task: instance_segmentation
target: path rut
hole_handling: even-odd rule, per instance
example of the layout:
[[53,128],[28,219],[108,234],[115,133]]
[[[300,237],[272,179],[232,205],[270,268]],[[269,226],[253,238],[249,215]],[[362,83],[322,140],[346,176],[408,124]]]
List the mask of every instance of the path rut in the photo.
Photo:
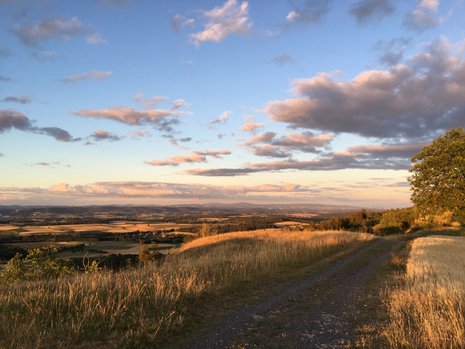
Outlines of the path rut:
[[286,285],[273,295],[265,298],[245,307],[240,307],[230,313],[215,325],[198,333],[191,342],[182,347],[192,349],[223,348],[347,348],[354,344],[355,328],[359,322],[360,306],[364,307],[362,298],[367,284],[380,268],[387,262],[392,251],[399,247],[399,242],[379,238],[371,242],[322,270]]

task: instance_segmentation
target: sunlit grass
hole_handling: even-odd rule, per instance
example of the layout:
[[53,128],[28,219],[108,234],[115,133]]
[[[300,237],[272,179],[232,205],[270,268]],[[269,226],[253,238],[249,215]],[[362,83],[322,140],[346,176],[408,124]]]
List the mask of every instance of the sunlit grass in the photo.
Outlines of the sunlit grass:
[[300,232],[260,231],[227,234],[199,239],[185,245],[180,250],[165,258],[162,264],[154,264],[144,268],[127,270],[117,273],[106,271],[53,280],[21,283],[14,285],[0,285],[0,347],[17,348],[26,348],[52,347],[65,348],[78,345],[82,348],[99,346],[108,347],[147,347],[169,335],[173,330],[181,328],[185,323],[193,304],[207,300],[210,295],[220,296],[222,292],[241,287],[244,281],[256,281],[286,270],[307,265],[332,254],[345,250],[358,243],[371,239],[369,235],[363,234],[336,232]]
[[390,322],[384,335],[392,348],[465,348],[465,238],[459,237],[432,236],[415,240],[408,260],[404,286],[395,290],[390,294],[388,303]]

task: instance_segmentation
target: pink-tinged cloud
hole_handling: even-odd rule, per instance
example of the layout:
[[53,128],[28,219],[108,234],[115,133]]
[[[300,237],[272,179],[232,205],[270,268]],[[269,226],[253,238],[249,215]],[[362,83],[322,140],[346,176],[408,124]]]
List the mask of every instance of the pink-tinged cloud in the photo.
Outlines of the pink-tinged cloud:
[[[47,189],[34,188],[34,192],[45,192],[50,194],[99,197],[105,196],[112,197],[136,197],[159,198],[209,199],[242,198],[259,194],[300,193],[312,193],[317,191],[307,187],[293,183],[271,184],[263,184],[255,186],[235,185],[224,186],[154,182],[96,182],[96,183],[80,185],[72,185],[65,183],[58,183],[51,186]],[[0,191],[9,191],[9,188],[0,188]],[[28,191],[25,187],[24,191]]]
[[282,158],[292,156],[294,152],[317,153],[319,152],[318,148],[325,147],[331,142],[334,137],[334,134],[314,134],[311,132],[295,133],[291,133],[277,138],[277,133],[273,132],[266,132],[251,137],[244,143],[248,148],[252,150],[255,155],[262,156]]
[[96,141],[102,141],[106,140],[113,141],[118,141],[122,139],[122,137],[116,135],[104,130],[97,129],[92,135],[91,137]]
[[287,123],[290,127],[343,133],[350,133],[368,137],[388,138],[425,138],[445,129],[463,126],[465,121],[465,59],[460,55],[455,53],[450,43],[444,38],[432,43],[427,50],[412,57],[404,64],[397,65],[389,70],[371,70],[362,72],[349,82],[341,82],[334,80],[329,74],[320,74],[309,79],[294,80],[294,98],[269,102],[265,109],[272,120]]
[[263,128],[265,125],[262,123],[255,122],[253,118],[249,116],[245,116],[245,121],[241,128],[244,132],[253,133],[258,129]]
[[222,41],[227,37],[233,34],[240,35],[249,33],[251,29],[251,23],[248,14],[248,2],[244,1],[240,4],[235,0],[227,0],[223,5],[214,8],[204,13],[207,21],[202,31],[189,35],[192,42],[198,45],[209,41],[214,42],[218,42]]
[[70,75],[61,80],[64,82],[70,84],[72,84],[78,81],[87,80],[104,80],[110,77],[113,73],[110,71],[88,71],[90,72],[79,73],[81,74]]
[[186,105],[184,101],[173,101],[176,102],[171,109],[150,109],[140,110],[140,111],[130,107],[117,107],[117,106],[107,109],[85,109],[72,113],[77,116],[111,120],[130,125],[151,125],[160,130],[167,131],[171,131],[173,126],[179,123],[178,117],[187,113],[179,109]]
[[406,143],[352,146],[343,152],[321,154],[318,158],[311,160],[296,160],[290,159],[281,161],[277,161],[253,163],[247,163],[238,168],[191,169],[185,172],[191,175],[202,176],[241,176],[255,173],[291,170],[326,171],[346,169],[378,169],[405,170],[410,168],[411,164],[410,158],[425,146],[428,142],[419,142],[415,143]]
[[225,111],[222,113],[216,118],[212,120],[208,123],[210,127],[212,127],[221,124],[225,124],[229,119],[232,113],[231,111]]
[[152,166],[177,166],[181,164],[190,163],[203,163],[207,162],[207,158],[210,157],[218,159],[225,155],[230,155],[232,151],[226,150],[216,150],[212,151],[196,151],[191,153],[187,155],[183,155],[171,157],[167,159],[161,160],[154,160],[146,162],[145,163]]
[[438,15],[439,0],[420,0],[414,10],[409,13],[404,19],[404,25],[410,28],[420,32],[434,27],[440,24],[442,20]]

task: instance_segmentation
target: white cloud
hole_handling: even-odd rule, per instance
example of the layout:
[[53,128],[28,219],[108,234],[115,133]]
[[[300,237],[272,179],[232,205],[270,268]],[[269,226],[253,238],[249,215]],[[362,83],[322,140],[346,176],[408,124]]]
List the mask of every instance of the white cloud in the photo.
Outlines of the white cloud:
[[191,34],[190,38],[192,42],[198,45],[209,41],[214,42],[218,42],[222,41],[227,37],[233,34],[246,34],[250,32],[251,28],[251,23],[248,14],[248,2],[244,1],[240,4],[235,0],[227,0],[223,5],[214,8],[204,13],[207,21],[202,31]]

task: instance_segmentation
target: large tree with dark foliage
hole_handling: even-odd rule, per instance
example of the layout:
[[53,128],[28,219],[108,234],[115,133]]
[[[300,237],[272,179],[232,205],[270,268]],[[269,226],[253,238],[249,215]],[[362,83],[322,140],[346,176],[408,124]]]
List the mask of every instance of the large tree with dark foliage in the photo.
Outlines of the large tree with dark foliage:
[[450,130],[442,136],[435,139],[430,145],[426,146],[417,154],[412,159],[413,165],[409,179],[412,189],[412,200],[422,214],[439,214],[447,211],[451,211],[455,217],[463,222],[465,219],[465,130],[462,128],[455,128]]

